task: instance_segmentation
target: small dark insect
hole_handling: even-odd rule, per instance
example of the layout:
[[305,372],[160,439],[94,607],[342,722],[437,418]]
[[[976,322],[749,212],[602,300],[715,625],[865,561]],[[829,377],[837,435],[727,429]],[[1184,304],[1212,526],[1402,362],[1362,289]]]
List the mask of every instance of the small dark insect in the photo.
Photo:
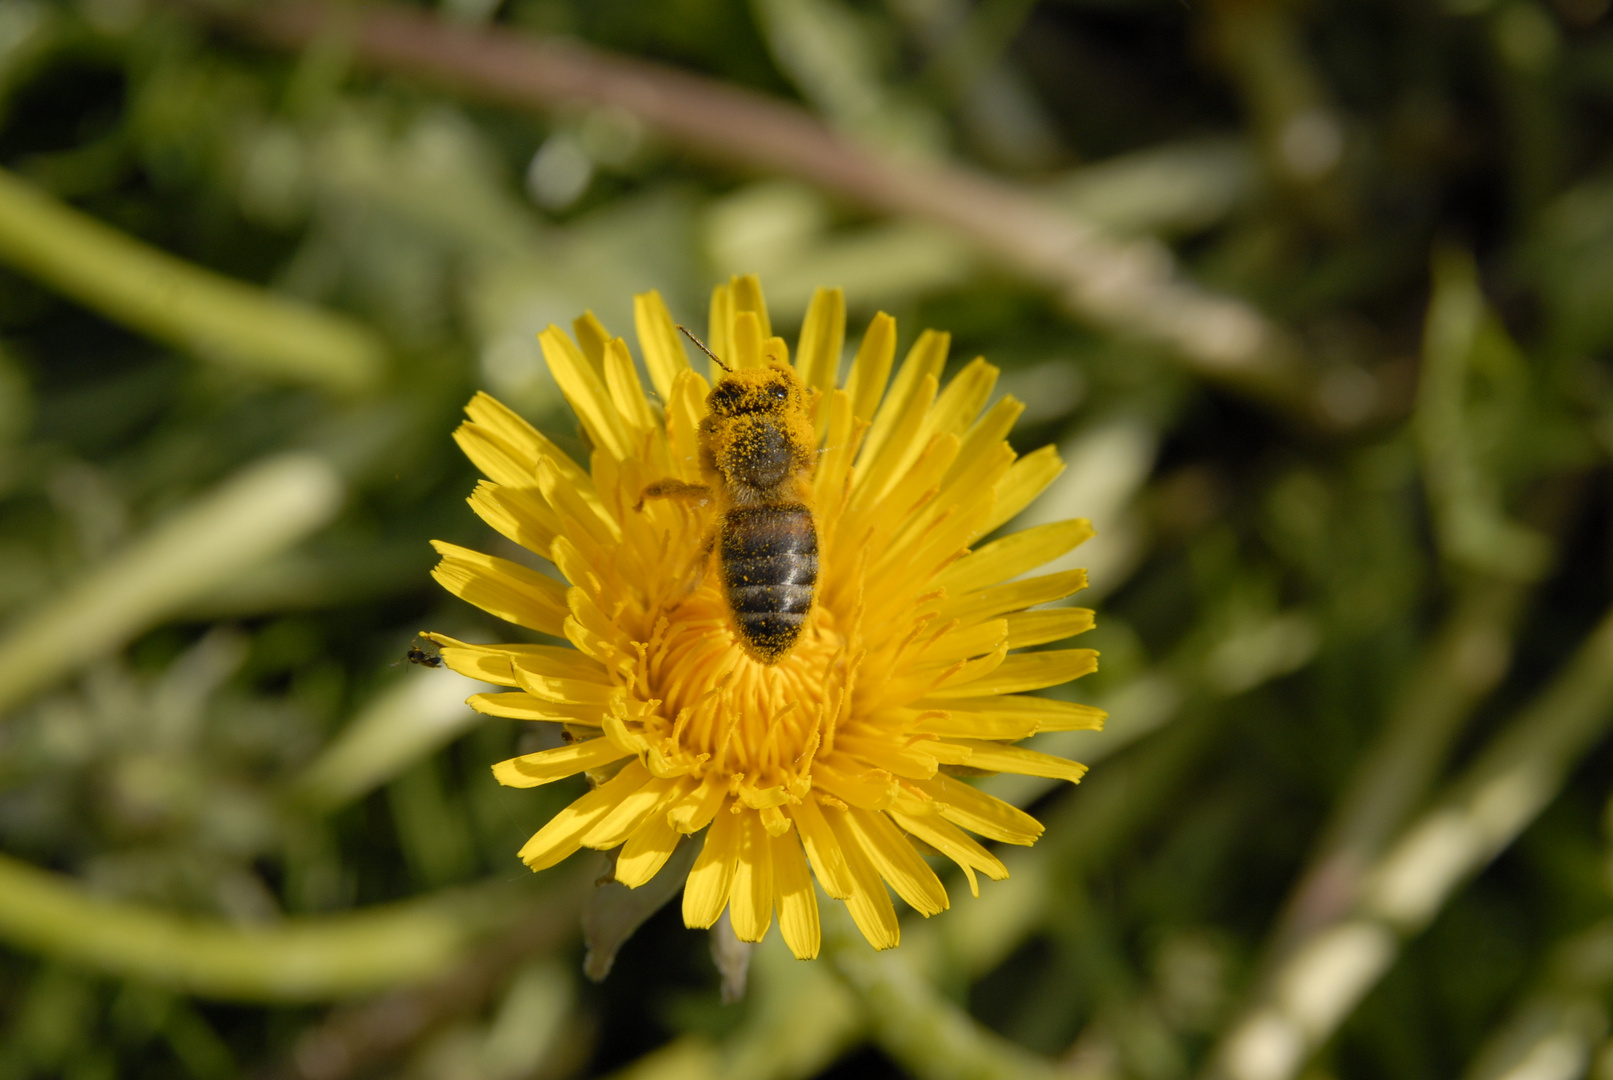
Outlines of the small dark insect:
[[411,645],[404,658],[389,665],[395,667],[404,662],[420,665],[430,668],[439,668],[443,666],[443,657],[435,651],[428,652],[417,645]]

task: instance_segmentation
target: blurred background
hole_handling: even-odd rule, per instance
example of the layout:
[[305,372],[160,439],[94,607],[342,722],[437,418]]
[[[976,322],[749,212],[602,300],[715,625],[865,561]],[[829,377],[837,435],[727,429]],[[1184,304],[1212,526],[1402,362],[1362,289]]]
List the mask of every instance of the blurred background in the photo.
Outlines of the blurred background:
[[[412,6],[0,1],[0,1078],[852,1078],[857,1077],[1613,1079],[1613,575],[1608,457],[1613,433],[1613,25],[1606,0],[444,0]],[[984,353],[1025,408],[1015,448],[1058,444],[1070,469],[1017,525],[1086,515],[1100,534],[1069,561],[1090,567],[1103,669],[1066,692],[1111,711],[1109,730],[1038,737],[1094,769],[1079,788],[1004,776],[979,781],[1048,822],[1038,847],[1004,852],[1014,876],[905,931],[892,955],[842,943],[811,965],[759,947],[743,1002],[723,1006],[706,939],[642,898],[595,906],[597,947],[648,915],[601,984],[583,978],[580,914],[600,861],[529,875],[513,853],[575,790],[500,790],[487,766],[537,744],[519,722],[471,714],[466,679],[400,661],[421,629],[482,641],[522,639],[431,583],[432,537],[514,556],[463,504],[476,478],[449,438],[470,393],[489,390],[581,456],[576,424],[542,364],[534,332],[588,310],[631,339],[631,294],[659,288],[678,319],[699,327],[714,283],[760,272],[776,325],[792,337],[816,285],[845,287],[853,347],[874,311],[953,333],[953,368]]]

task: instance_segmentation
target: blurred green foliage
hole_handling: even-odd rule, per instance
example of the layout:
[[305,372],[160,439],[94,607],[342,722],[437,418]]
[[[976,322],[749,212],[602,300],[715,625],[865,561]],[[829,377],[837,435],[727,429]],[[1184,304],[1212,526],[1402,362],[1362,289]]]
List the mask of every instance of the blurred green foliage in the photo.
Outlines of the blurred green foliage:
[[[706,164],[629,113],[573,101],[539,114],[458,101],[402,74],[370,75],[339,28],[292,52],[255,45],[192,5],[141,0],[0,0],[0,920],[0,1079],[393,1075],[424,1078],[936,1076],[1065,1074],[1092,1077],[1612,1077],[1613,705],[1595,632],[1613,598],[1608,454],[1613,445],[1613,28],[1606,0],[752,0],[444,0],[429,6],[445,27],[561,35],[803,104],[837,130],[911,163],[962,162],[1112,234],[1169,243],[1193,279],[1254,303],[1294,333],[1338,427],[1323,432],[1191,375],[1162,350],[1095,330],[932,219],[876,216],[798,178]],[[458,677],[398,662],[420,628],[497,641],[512,635],[430,583],[431,537],[517,556],[462,505],[475,479],[448,436],[473,390],[492,391],[580,456],[585,447],[538,354],[536,331],[591,309],[617,334],[631,327],[631,294],[658,288],[681,320],[698,324],[714,281],[760,271],[779,326],[794,329],[815,286],[844,285],[856,336],[875,309],[955,334],[954,364],[984,352],[1028,407],[1015,446],[1057,442],[1071,468],[1023,522],[1091,516],[1100,535],[1070,560],[1090,568],[1105,667],[1076,691],[1112,711],[1110,730],[1041,737],[1096,768],[1075,790],[1005,776],[980,782],[1049,822],[1043,843],[1012,858],[1013,878],[908,933],[894,963],[793,964],[762,948],[745,1003],[722,1007],[704,941],[663,910],[627,943],[606,983],[583,982],[575,887],[596,865],[529,878],[513,852],[572,792],[500,790],[486,767],[546,736],[468,712]],[[1380,965],[1276,1072],[1238,1034],[1291,984],[1317,932],[1346,915],[1392,928]],[[1489,828],[1416,919],[1381,898],[1424,826],[1474,821]],[[1512,747],[1533,788],[1500,810],[1480,799],[1495,747]]]

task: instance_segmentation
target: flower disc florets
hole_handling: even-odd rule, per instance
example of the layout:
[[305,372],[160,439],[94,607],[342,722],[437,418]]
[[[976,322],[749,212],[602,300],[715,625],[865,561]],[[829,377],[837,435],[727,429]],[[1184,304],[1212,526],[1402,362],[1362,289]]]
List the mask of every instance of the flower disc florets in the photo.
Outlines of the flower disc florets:
[[[500,783],[530,787],[586,772],[592,788],[541,828],[519,853],[532,869],[545,869],[584,847],[619,850],[615,878],[635,887],[655,876],[684,836],[706,831],[683,895],[688,926],[711,926],[726,908],[741,940],[761,940],[776,913],[786,942],[798,957],[816,956],[820,934],[814,878],[829,896],[843,901],[876,948],[895,946],[900,931],[886,885],[926,916],[948,907],[946,891],[913,842],[956,861],[977,893],[976,872],[1004,878],[1003,863],[963,830],[1004,843],[1031,844],[1043,829],[1032,817],[959,779],[959,772],[1006,771],[1078,781],[1084,766],[1012,745],[1035,732],[1100,727],[1104,714],[1090,707],[1020,694],[1090,673],[1097,657],[1088,649],[1021,651],[1090,629],[1092,612],[1072,607],[1032,610],[1084,587],[1083,571],[1022,577],[1090,536],[1085,520],[1048,524],[971,548],[1025,507],[1063,468],[1050,448],[1018,458],[1004,439],[1022,407],[1006,396],[986,410],[997,370],[977,359],[941,388],[948,336],[925,331],[887,388],[895,352],[895,322],[882,314],[869,325],[843,388],[834,384],[846,323],[839,291],[820,290],[806,318],[793,367],[810,394],[819,459],[807,482],[819,548],[815,599],[799,638],[776,664],[754,659],[740,641],[709,545],[716,511],[711,501],[642,498],[652,484],[696,490],[709,382],[691,368],[673,322],[656,293],[636,297],[637,338],[661,408],[651,405],[626,345],[585,315],[573,340],[554,326],[540,336],[546,359],[594,448],[587,472],[493,398],[478,394],[456,439],[487,477],[469,501],[506,538],[553,562],[570,586],[516,563],[439,542],[438,581],[484,611],[572,644],[477,646],[432,634],[453,669],[512,689],[470,699],[483,713],[563,723],[573,742],[495,765]],[[739,278],[715,292],[710,347],[739,373],[789,360],[785,343],[772,335],[756,279]]]

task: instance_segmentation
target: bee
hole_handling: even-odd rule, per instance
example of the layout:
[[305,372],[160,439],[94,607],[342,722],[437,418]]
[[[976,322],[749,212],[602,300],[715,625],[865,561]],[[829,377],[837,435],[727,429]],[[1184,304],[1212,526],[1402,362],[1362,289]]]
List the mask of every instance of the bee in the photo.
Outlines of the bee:
[[797,641],[813,607],[818,568],[818,539],[811,498],[811,479],[816,443],[807,389],[790,367],[775,361],[767,367],[734,372],[681,325],[679,329],[726,372],[707,396],[708,413],[699,426],[700,468],[706,484],[664,479],[647,486],[639,500],[668,497],[717,500],[719,512],[706,549],[717,553],[720,575],[737,638],[752,658],[768,666],[783,661]]

